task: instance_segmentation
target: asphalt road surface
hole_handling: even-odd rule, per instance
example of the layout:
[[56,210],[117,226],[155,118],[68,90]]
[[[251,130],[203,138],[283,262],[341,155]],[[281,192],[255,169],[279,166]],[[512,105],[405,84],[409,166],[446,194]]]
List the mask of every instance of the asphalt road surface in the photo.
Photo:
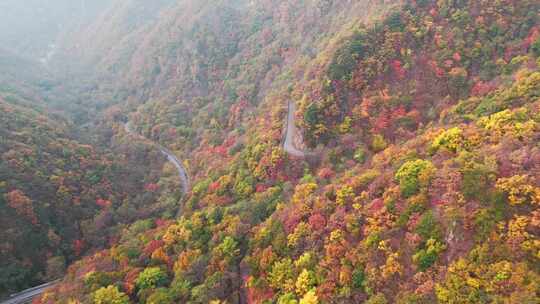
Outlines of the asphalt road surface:
[[10,296],[10,298],[2,302],[0,302],[0,304],[18,304],[31,303],[32,300],[43,293],[46,289],[55,285],[58,281],[55,281],[31,288]]
[[295,147],[294,142],[294,138],[297,136],[298,128],[296,127],[295,120],[296,104],[290,100],[288,103],[288,110],[286,134],[283,146],[284,150],[289,154],[298,157],[304,157],[305,153]]
[[[184,193],[188,193],[190,190],[190,182],[189,177],[185,168],[182,163],[171,151],[157,143],[154,143],[160,150],[162,154],[166,156],[168,161],[170,162],[177,168],[179,177],[182,185],[182,189]],[[131,125],[128,121],[124,126],[125,131],[131,135],[138,137],[145,138],[138,134],[131,128]]]
[[170,151],[163,147],[159,145],[158,146],[162,154],[166,156],[169,162],[170,162],[177,168],[179,177],[180,177],[181,182],[183,191],[185,193],[189,192],[190,188],[190,183],[189,178],[185,169],[183,165],[177,157]]
[[[298,157],[304,157],[305,153],[294,146],[294,139],[298,131],[298,130],[295,124],[295,116],[296,106],[294,102],[289,101],[288,108],[287,123],[286,134],[283,146],[285,151],[289,154]],[[40,295],[48,288],[55,285],[58,282],[56,281],[37,286],[13,295],[8,299],[0,303],[1,304],[19,304],[30,303],[36,297]],[[162,154],[166,156],[169,162],[171,162],[177,169],[184,193],[188,192],[190,188],[190,181],[185,168],[182,163],[171,151],[156,143]],[[124,126],[125,131],[131,135],[140,136],[133,131],[128,121]]]

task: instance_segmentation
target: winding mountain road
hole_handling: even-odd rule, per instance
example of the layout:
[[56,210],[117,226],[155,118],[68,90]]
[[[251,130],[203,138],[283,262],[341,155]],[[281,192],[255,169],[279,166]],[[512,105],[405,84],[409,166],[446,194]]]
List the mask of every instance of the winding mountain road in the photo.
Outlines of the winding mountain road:
[[[284,137],[283,142],[283,148],[286,153],[295,157],[302,158],[306,156],[306,152],[303,151],[297,148],[294,143],[294,139],[298,136],[298,128],[296,127],[295,120],[296,104],[290,100],[288,103],[288,110]],[[249,275],[249,268],[244,264],[239,265],[238,273],[241,280],[242,280],[241,285],[239,292],[239,304],[245,304],[249,303],[249,297],[246,288],[247,279]]]
[[295,123],[295,119],[296,105],[294,102],[290,101],[288,103],[288,110],[286,126],[286,132],[284,141],[283,146],[284,150],[289,154],[296,157],[305,157],[305,152],[300,150],[295,147],[294,142],[294,138],[297,136],[298,130]]
[[176,167],[181,181],[182,187],[184,193],[188,193],[190,190],[190,181],[185,168],[178,158],[170,151],[162,146],[158,145],[162,154],[166,156],[169,162],[170,162]]
[[[188,193],[190,190],[190,180],[186,170],[182,163],[174,154],[174,153],[156,142],[151,142],[157,146],[162,154],[167,157],[167,160],[173,164],[176,168],[182,185],[182,189],[184,193]],[[139,137],[145,140],[149,140],[144,137],[133,130],[129,122],[124,124],[124,130],[129,134],[136,137]]]
[[[306,153],[295,147],[294,142],[294,138],[297,136],[298,130],[295,123],[295,118],[296,106],[294,102],[290,101],[288,103],[288,111],[286,125],[286,132],[283,144],[284,150],[289,154],[296,157],[305,157]],[[1,304],[23,304],[30,303],[33,299],[42,294],[50,287],[54,286],[59,281],[54,281],[28,289],[13,295],[8,299],[0,303]],[[186,193],[190,191],[190,181],[186,170],[182,163],[174,154],[174,153],[161,145],[154,142],[152,143],[157,146],[162,154],[168,158],[166,159],[176,167],[182,186],[183,193]],[[146,140],[147,139],[133,130],[129,122],[124,124],[125,132],[133,136]],[[242,288],[240,296],[240,303],[247,303],[246,289]],[[246,276],[247,271],[245,268],[241,273]]]

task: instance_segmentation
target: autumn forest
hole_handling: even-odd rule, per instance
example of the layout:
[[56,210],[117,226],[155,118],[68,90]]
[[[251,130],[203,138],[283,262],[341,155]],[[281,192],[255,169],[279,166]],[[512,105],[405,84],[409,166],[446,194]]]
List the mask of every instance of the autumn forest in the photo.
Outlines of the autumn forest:
[[29,299],[34,304],[127,304],[132,303],[293,304],[360,303],[372,304],[485,303],[534,304],[540,302],[540,2],[533,0],[173,0],[49,1],[32,0],[27,3],[11,0],[0,6],[0,70],[0,303],[18,304],[29,288],[50,282]]

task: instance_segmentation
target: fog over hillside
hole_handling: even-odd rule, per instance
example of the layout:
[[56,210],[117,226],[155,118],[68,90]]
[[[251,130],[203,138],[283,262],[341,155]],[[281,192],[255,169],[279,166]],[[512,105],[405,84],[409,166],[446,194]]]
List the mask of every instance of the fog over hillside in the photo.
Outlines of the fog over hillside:
[[86,22],[92,18],[112,1],[108,0],[27,0],[23,1],[17,0],[2,0],[0,3],[0,48],[9,50],[34,59],[42,59],[46,57],[55,46],[57,38],[62,34],[79,28]]

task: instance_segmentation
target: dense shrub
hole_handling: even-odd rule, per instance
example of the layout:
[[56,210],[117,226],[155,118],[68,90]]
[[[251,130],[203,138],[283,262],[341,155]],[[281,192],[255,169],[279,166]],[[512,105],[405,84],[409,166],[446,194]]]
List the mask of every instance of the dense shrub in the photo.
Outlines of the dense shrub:
[[456,152],[463,148],[464,142],[465,140],[463,135],[463,131],[458,127],[456,127],[446,130],[437,136],[433,141],[431,148],[432,151],[436,151],[441,148],[445,148],[447,150],[455,153]]
[[159,267],[148,267],[144,271],[140,273],[136,280],[136,286],[140,289],[156,288],[157,287],[164,286],[168,281],[168,277],[166,272]]
[[130,303],[129,298],[125,293],[119,291],[118,287],[112,285],[106,286],[108,287],[103,287],[99,289],[93,293],[93,304],[126,304]]
[[421,249],[413,255],[413,260],[417,265],[420,271],[424,271],[433,265],[436,261],[439,255],[446,247],[442,243],[432,238],[426,242],[425,247]]
[[418,159],[413,161],[409,161],[405,163],[400,167],[395,176],[399,183],[401,192],[404,197],[409,197],[415,194],[419,191],[421,187],[426,187],[428,184],[432,174],[435,169],[433,165],[430,161]]

